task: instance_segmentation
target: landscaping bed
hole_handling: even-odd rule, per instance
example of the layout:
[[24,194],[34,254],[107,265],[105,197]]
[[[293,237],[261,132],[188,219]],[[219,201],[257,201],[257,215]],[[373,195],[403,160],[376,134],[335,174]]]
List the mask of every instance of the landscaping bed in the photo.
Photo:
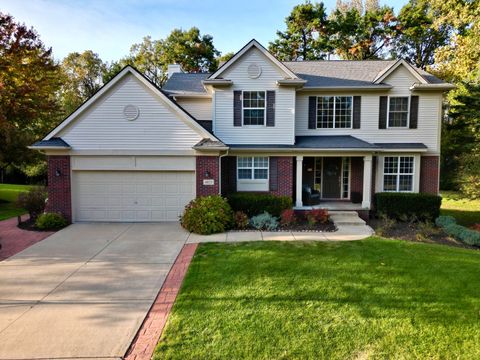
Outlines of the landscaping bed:
[[154,359],[292,359],[296,358],[327,359],[358,359],[419,358],[423,359],[458,358],[480,359],[480,324],[477,311],[480,307],[478,267],[480,263],[480,252],[466,249],[373,237],[366,240],[346,242],[283,242],[217,243],[201,244],[197,250],[155,353]]

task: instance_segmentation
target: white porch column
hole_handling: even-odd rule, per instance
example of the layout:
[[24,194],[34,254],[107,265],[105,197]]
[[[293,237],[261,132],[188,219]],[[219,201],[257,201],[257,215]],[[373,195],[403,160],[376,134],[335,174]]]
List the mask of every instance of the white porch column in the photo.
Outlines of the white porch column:
[[303,170],[303,156],[296,156],[296,203],[296,207],[301,207],[303,206],[302,195],[302,188],[303,182],[302,178]]
[[371,198],[372,176],[372,155],[368,155],[363,158],[364,163],[363,176],[363,189],[362,208],[369,209],[370,209],[371,203]]

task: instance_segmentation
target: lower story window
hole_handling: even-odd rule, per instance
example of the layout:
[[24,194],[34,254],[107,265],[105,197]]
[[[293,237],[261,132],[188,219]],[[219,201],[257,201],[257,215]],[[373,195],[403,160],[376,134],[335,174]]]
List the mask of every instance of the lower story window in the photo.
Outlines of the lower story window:
[[409,192],[413,191],[414,173],[414,156],[389,156],[384,158],[383,190],[387,192]]
[[268,179],[269,163],[269,157],[237,157],[237,180],[264,180]]

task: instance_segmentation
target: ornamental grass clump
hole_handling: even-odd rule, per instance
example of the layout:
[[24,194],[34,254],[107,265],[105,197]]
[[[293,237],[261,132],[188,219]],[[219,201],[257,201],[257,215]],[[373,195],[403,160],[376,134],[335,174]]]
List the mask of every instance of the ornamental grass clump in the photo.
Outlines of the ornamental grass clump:
[[218,195],[214,195],[212,196],[200,197],[193,200],[186,206],[183,214],[180,219],[182,227],[189,231],[197,234],[206,235],[224,232],[232,227],[234,223],[234,216],[233,211],[225,198]]

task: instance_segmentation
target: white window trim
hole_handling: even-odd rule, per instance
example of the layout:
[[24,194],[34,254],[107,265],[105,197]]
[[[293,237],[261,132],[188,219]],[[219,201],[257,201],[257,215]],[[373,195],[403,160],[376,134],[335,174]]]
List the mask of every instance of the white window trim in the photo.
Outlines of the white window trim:
[[[266,127],[267,99],[267,92],[264,90],[242,90],[241,102],[242,104],[242,113],[241,111],[242,117],[242,126],[245,127]],[[263,92],[265,96],[264,105],[264,107],[253,107],[245,108],[244,105],[244,92]],[[256,110],[264,110],[264,115],[263,124],[259,125],[255,125],[245,124],[244,121],[244,111],[245,109]]]
[[[238,156],[237,159],[237,182],[268,182],[270,173],[269,172],[270,163],[269,159],[270,160],[268,156]],[[267,178],[265,179],[255,179],[254,176],[255,169],[266,169],[267,171]],[[239,176],[239,170],[242,169],[248,169],[252,170],[251,174],[252,174],[250,179],[240,179]],[[251,158],[252,162],[252,166],[250,167],[240,167],[239,164],[239,159],[241,158]],[[254,161],[255,158],[266,158],[267,160],[267,166],[265,167],[256,167]]]
[[[387,113],[387,120],[386,125],[387,129],[409,129],[410,125],[410,108],[411,96],[407,95],[403,96],[401,95],[395,96],[391,95],[393,96],[388,96]],[[390,99],[392,98],[406,98],[408,99],[407,108],[407,122],[406,126],[390,126],[389,121],[390,123]]]
[[[316,129],[326,130],[335,129],[353,129],[353,95],[331,95],[325,94],[327,95],[316,96]],[[335,99],[333,104],[334,105],[333,112],[334,116],[333,117],[333,128],[321,127],[318,126],[318,105],[319,101],[318,101],[320,97],[335,97],[333,98],[340,97],[350,97],[352,106],[351,110],[350,127],[336,127],[336,103]]]
[[[416,156],[410,155],[404,154],[406,155],[387,155],[381,158],[382,164],[382,179],[381,177],[382,191],[385,192],[408,193],[412,193],[416,192],[416,165],[417,161]],[[400,173],[400,157],[409,157],[413,158],[413,168],[411,173]],[[397,167],[397,173],[385,173],[385,159],[391,157],[398,158]],[[411,190],[399,190],[400,186],[400,175],[412,175],[412,186]],[[396,190],[385,190],[385,185],[384,181],[385,175],[396,175]]]

